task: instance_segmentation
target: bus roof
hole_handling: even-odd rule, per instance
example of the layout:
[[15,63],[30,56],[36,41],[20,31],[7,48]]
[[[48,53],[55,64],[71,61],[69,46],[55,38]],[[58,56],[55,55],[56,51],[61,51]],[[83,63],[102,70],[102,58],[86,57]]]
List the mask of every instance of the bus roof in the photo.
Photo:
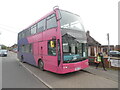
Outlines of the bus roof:
[[19,32],[20,33],[25,30],[29,28],[34,25],[40,21],[53,13],[54,13],[54,11],[59,9],[59,10],[67,12],[75,15],[80,16],[78,15],[68,11],[57,8],[54,9],[54,10],[47,14],[42,17],[36,21],[32,24],[30,25],[26,28]]
[[[54,13],[54,10],[52,11],[41,18],[36,21],[32,24],[30,25],[26,28],[21,31],[21,32],[27,29],[28,28],[29,28],[40,21],[53,13]],[[59,8],[54,9],[57,10]]]

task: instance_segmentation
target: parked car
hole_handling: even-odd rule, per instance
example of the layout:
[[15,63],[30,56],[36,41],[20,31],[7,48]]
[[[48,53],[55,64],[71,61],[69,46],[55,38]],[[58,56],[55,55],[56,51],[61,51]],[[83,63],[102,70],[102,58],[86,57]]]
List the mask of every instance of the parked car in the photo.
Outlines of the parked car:
[[1,57],[6,56],[7,56],[8,51],[4,49],[1,49],[0,52],[0,56],[3,56]]
[[111,57],[120,57],[120,52],[118,51],[110,51],[109,54]]
[[14,48],[12,51],[16,53],[17,53],[17,48]]

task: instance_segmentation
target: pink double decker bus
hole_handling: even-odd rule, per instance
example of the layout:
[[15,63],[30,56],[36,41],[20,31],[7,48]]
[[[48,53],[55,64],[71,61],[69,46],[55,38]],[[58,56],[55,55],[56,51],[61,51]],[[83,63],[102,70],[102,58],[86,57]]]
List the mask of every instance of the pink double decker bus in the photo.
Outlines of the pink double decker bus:
[[38,67],[42,70],[46,70],[57,73],[62,74],[68,73],[71,72],[78,71],[82,69],[86,68],[89,66],[87,56],[87,43],[86,34],[83,26],[81,22],[80,16],[64,10],[58,9],[60,8],[55,8],[53,11],[43,17],[27,28],[18,33],[18,57],[21,62],[26,62],[30,64],[34,65]]

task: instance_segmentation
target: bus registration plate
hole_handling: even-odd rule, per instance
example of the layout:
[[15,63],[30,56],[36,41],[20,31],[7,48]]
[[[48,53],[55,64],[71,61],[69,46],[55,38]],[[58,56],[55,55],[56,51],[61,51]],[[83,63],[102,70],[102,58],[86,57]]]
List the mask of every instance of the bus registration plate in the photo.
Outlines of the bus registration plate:
[[75,70],[80,70],[81,68],[80,67],[76,67]]

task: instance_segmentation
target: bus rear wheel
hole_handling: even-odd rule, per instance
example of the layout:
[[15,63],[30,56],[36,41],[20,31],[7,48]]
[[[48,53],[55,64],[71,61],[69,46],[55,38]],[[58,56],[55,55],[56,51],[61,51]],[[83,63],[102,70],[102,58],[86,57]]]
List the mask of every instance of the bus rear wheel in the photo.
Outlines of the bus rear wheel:
[[38,64],[40,70],[44,71],[44,64],[42,60],[40,60],[39,62],[39,66]]
[[19,61],[24,63],[23,58],[24,60],[23,56],[23,54],[20,59],[21,60]]

